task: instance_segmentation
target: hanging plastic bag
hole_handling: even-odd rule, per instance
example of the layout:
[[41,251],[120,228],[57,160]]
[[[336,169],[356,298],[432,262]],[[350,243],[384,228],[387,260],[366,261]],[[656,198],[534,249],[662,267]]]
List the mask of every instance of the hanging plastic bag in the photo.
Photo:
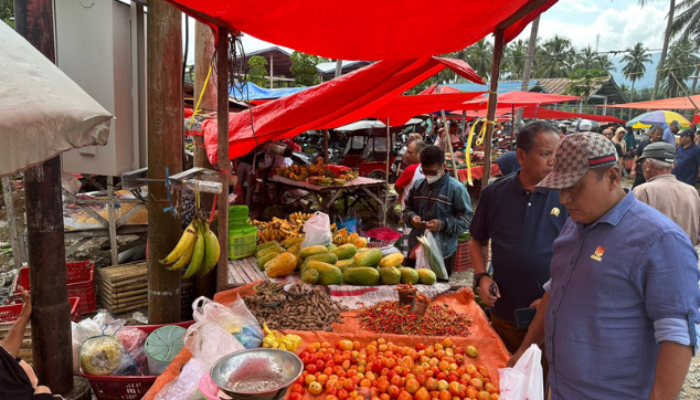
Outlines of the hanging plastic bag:
[[427,259],[430,269],[435,273],[437,278],[445,280],[449,278],[444,262],[444,259],[440,245],[433,235],[430,230],[425,230],[424,235],[417,238],[421,246],[424,255]]
[[427,256],[423,250],[422,245],[418,245],[414,250],[416,263],[415,269],[430,269],[430,265]]
[[316,212],[314,216],[307,220],[304,226],[305,238],[301,246],[302,249],[313,245],[321,245],[326,246],[332,243],[332,233],[330,227],[330,219],[327,214],[320,212]]
[[521,400],[525,399],[534,400],[544,400],[543,377],[543,373],[541,365],[541,351],[537,345],[533,344],[521,357],[513,368],[503,368],[499,369],[500,383],[500,400]]

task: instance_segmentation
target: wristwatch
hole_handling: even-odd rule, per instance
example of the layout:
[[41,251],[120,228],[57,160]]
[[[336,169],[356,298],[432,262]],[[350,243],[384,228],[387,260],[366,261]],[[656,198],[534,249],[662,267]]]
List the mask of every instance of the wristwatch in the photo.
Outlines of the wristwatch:
[[480,281],[483,277],[489,276],[489,274],[487,273],[477,273],[479,274],[475,274],[473,280],[473,289],[474,293],[478,295],[479,292],[478,292]]

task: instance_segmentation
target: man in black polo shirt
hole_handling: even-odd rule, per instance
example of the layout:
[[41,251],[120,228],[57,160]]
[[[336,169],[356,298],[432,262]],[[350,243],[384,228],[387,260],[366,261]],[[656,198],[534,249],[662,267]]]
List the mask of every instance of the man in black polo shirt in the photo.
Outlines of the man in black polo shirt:
[[[528,330],[517,328],[515,309],[534,307],[544,293],[543,286],[550,278],[550,266],[553,250],[553,244],[568,217],[567,209],[560,204],[558,191],[534,187],[552,171],[555,148],[561,140],[555,127],[539,120],[523,127],[517,135],[517,156],[522,169],[486,187],[482,193],[470,230],[473,239],[470,243],[470,252],[475,275],[474,280],[475,290],[490,309],[492,324],[509,351],[513,354],[518,349]],[[491,240],[493,272],[493,281],[486,271],[486,251]],[[494,281],[498,290],[495,296],[489,292]]]

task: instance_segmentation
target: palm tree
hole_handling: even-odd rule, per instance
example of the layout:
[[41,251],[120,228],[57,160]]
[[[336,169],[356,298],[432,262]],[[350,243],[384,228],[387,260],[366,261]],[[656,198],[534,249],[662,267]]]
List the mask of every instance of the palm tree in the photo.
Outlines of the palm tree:
[[528,43],[520,38],[519,40],[512,42],[506,49],[504,56],[504,71],[507,75],[507,79],[522,79],[523,73],[527,59]]
[[634,88],[636,81],[642,79],[646,72],[646,68],[645,64],[648,64],[652,62],[652,57],[648,50],[644,48],[642,43],[638,41],[633,48],[628,48],[625,55],[622,57],[621,61],[625,64],[622,70],[623,75],[629,80],[631,81],[631,91],[634,95]]
[[587,69],[591,69],[596,68],[596,54],[592,47],[589,45],[583,49],[576,55],[577,61],[576,68]]
[[[657,94],[660,82],[662,78],[664,67],[666,63],[666,58],[670,42],[676,6],[676,0],[669,0],[669,8],[667,25],[664,36],[664,41],[660,58],[657,68],[657,72],[654,87],[652,93],[652,99],[655,99]],[[638,0],[638,2],[642,7],[652,0]]]
[[617,69],[610,58],[607,54],[601,54],[596,56],[595,62],[594,66],[597,68],[602,70],[608,73],[617,71]]
[[572,65],[574,60],[575,54],[570,40],[556,35],[553,38],[543,43],[543,50],[546,55],[541,61],[538,70],[538,76],[545,78],[559,78],[568,77],[572,69]]
[[492,44],[483,39],[478,42],[470,46],[466,50],[466,60],[470,65],[479,75],[479,76],[488,78],[490,74],[493,54],[493,48]]
[[[675,12],[677,13],[672,25],[672,37],[680,36],[689,38],[695,42],[695,47],[700,48],[700,1],[696,0],[681,0],[676,6]],[[698,78],[700,74],[700,63],[696,68],[693,74],[694,77],[690,93],[694,94],[696,89]]]
[[687,90],[686,80],[691,76],[695,69],[695,65],[700,62],[700,58],[695,54],[696,48],[691,40],[687,37],[683,37],[670,45],[668,57],[663,73],[663,89],[667,97],[677,97],[681,95],[683,89]]

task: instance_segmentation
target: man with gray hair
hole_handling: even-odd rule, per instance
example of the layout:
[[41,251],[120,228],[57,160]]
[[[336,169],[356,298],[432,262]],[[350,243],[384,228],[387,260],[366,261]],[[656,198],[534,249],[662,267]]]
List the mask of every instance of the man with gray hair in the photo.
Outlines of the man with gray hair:
[[665,141],[649,144],[644,150],[640,159],[643,173],[647,182],[637,187],[633,191],[636,198],[661,212],[681,227],[690,238],[691,244],[696,245],[700,236],[700,196],[695,188],[677,180],[671,172],[676,164],[676,149]]

